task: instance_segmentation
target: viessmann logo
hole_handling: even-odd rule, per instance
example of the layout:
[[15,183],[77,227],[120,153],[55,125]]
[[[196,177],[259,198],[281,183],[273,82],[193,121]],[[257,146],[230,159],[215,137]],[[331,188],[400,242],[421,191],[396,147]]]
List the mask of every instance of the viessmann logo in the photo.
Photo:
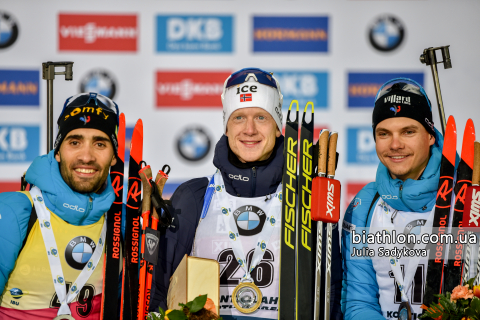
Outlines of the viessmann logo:
[[66,14],[59,14],[58,36],[59,40],[59,51],[69,51],[73,50],[80,51],[137,51],[137,40],[138,34],[137,15],[96,15]]
[[229,76],[230,72],[157,72],[156,80],[156,107],[222,107],[220,96],[223,90],[223,86],[225,79]]
[[365,107],[373,108],[374,106],[376,94],[383,84],[387,81],[394,78],[402,77],[411,79],[423,86],[424,78],[424,74],[420,72],[416,73],[413,72],[409,73],[365,73],[349,72],[348,77],[348,107],[352,108]]

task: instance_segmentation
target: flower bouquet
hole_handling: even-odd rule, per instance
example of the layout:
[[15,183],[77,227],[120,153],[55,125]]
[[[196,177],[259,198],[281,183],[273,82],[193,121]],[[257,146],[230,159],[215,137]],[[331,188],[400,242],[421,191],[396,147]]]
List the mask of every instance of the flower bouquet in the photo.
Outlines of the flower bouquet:
[[429,318],[436,320],[480,320],[480,285],[473,286],[474,279],[472,277],[464,286],[460,285],[456,287],[452,290],[452,293],[448,292],[445,294],[434,295],[439,298],[438,303],[432,303],[429,307],[422,305],[422,309],[426,310],[424,314],[418,317],[422,319]]
[[181,310],[169,310],[165,311],[159,306],[159,313],[150,312],[147,319],[152,320],[221,320],[223,319],[216,314],[216,308],[214,302],[205,295],[197,296],[193,301],[188,302],[185,304],[179,303]]

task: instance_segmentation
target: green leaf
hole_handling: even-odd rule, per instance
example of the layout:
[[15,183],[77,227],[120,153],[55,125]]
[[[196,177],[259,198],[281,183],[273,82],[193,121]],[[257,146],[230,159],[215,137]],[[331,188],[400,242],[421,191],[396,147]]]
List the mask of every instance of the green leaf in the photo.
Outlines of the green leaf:
[[160,306],[159,308],[159,312],[161,315],[163,320],[163,317],[165,317],[165,312]]
[[173,310],[166,316],[170,319],[168,320],[188,320],[188,319],[184,313],[182,312],[184,311],[177,310]]
[[189,301],[186,305],[186,307],[190,310],[192,307],[193,301]]
[[469,284],[469,288],[472,289],[473,289],[473,286],[474,278],[471,278],[467,283]]
[[207,295],[202,295],[197,297],[191,302],[193,302],[191,308],[189,308],[191,313],[195,313],[199,311],[205,306],[207,299]]

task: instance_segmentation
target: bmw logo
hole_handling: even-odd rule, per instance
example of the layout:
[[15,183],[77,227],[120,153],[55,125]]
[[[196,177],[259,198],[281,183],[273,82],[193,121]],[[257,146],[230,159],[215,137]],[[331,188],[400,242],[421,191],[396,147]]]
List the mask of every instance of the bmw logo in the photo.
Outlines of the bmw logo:
[[266,215],[264,211],[258,207],[251,205],[245,205],[247,206],[242,206],[236,209],[233,214],[236,222],[239,234],[247,236],[254,235],[260,233],[262,229],[266,219]]
[[81,271],[91,258],[95,249],[96,245],[94,241],[88,237],[84,236],[79,236],[70,240],[65,250],[65,259],[70,267]]
[[211,140],[205,131],[205,130],[199,127],[191,127],[184,130],[177,140],[177,150],[183,159],[190,161],[197,161],[201,160],[206,157],[209,152],[211,148]]
[[394,50],[399,47],[403,40],[405,35],[405,31],[403,26],[399,19],[394,17],[390,15],[385,15],[380,17],[370,26],[369,31],[369,38],[370,42],[374,48],[382,52],[386,52]]
[[110,73],[104,70],[94,70],[86,75],[80,82],[80,92],[94,92],[99,93],[112,99],[113,99],[116,93],[116,82],[113,77]]
[[[405,235],[412,234],[419,236],[421,231],[422,226],[426,225],[426,220],[424,219],[417,219],[407,223],[407,224],[404,229],[404,233]],[[405,246],[411,249],[413,249],[416,243],[413,241],[411,242],[407,241],[406,243],[405,241]]]
[[0,49],[6,48],[12,45],[17,40],[19,31],[18,28],[17,23],[13,17],[9,14],[0,10]]
[[20,299],[23,295],[23,293],[21,289],[17,288],[12,288],[14,289],[10,289],[10,295],[15,299]]

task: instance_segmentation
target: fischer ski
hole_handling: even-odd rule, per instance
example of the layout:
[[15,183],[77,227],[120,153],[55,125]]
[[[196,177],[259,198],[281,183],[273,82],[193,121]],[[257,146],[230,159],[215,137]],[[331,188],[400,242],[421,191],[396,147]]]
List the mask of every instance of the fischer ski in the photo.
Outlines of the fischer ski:
[[[447,231],[449,220],[451,205],[451,200],[453,188],[453,182],[455,166],[456,150],[456,142],[457,138],[455,121],[452,115],[448,120],[444,140],[444,144],[442,154],[439,185],[437,193],[433,223],[433,228],[437,228],[439,236]],[[444,256],[445,244],[439,242],[435,246],[430,249],[427,271],[423,304],[429,306],[438,299],[433,295],[443,293],[444,277]]]
[[140,236],[140,217],[139,210],[141,202],[141,180],[139,175],[140,165],[143,153],[143,124],[140,118],[136,124],[133,131],[130,150],[128,186],[128,190],[126,204],[126,219],[124,251],[125,262],[123,276],[124,285],[122,291],[123,307],[121,311],[121,316],[123,320],[134,320],[137,316],[137,308],[139,287],[138,280],[138,273],[140,258],[140,250],[139,246]]
[[115,165],[111,167],[110,175],[112,184],[115,194],[115,199],[112,205],[106,215],[107,220],[106,251],[104,255],[104,264],[103,287],[102,300],[100,316],[100,320],[118,320],[117,310],[118,304],[118,288],[120,260],[121,227],[122,223],[123,192],[124,170],[125,144],[125,116],[122,112],[119,117],[119,125],[117,137],[118,144],[117,161]]
[[462,284],[462,269],[464,261],[463,253],[464,251],[464,245],[459,241],[460,234],[465,234],[462,224],[463,214],[465,201],[466,191],[471,184],[473,169],[474,144],[475,138],[475,128],[472,120],[468,118],[464,131],[460,162],[457,169],[456,182],[454,189],[455,198],[452,224],[452,228],[457,228],[457,234],[454,234],[455,239],[457,240],[457,244],[450,244],[447,268],[448,272],[448,276],[445,277],[445,292],[450,292],[457,286]]
[[[279,304],[278,319],[283,320],[290,320],[295,318],[295,297],[296,299],[295,272],[296,220],[297,188],[298,131],[298,100],[293,100],[290,105],[287,115],[285,131],[284,150],[284,171],[282,181],[282,206],[280,259]],[[296,105],[296,115],[294,121],[290,120],[290,114],[295,103]]]
[[[314,281],[316,254],[315,248],[316,236],[316,224],[312,223],[311,216],[312,186],[312,180],[315,168],[314,161],[313,129],[314,127],[314,106],[312,102],[308,102],[303,113],[300,137],[300,150],[298,188],[298,214],[296,218],[298,229],[296,236],[297,249],[296,262],[296,319],[313,319],[314,305],[315,281]],[[307,110],[309,105],[311,106],[311,118],[308,124],[305,119],[307,114]]]

